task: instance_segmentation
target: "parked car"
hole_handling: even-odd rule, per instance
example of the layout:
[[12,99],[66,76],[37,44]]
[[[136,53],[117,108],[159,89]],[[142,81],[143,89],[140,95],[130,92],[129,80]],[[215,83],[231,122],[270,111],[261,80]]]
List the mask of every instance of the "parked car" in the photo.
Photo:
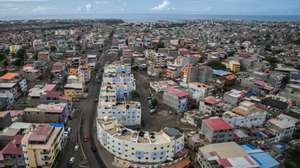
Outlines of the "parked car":
[[88,137],[89,136],[85,135],[83,137],[84,142],[88,142]]
[[69,161],[69,164],[72,165],[73,165],[74,161],[75,161],[75,157],[71,157]]
[[75,145],[74,150],[75,152],[78,151],[79,147],[79,145]]

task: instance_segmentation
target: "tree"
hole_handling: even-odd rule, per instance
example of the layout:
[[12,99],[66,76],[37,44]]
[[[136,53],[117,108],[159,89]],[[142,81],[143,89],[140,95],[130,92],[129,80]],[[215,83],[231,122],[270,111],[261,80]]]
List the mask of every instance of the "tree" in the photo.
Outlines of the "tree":
[[270,65],[273,69],[277,67],[277,65],[279,62],[279,61],[276,57],[268,56],[264,58],[266,59],[265,60],[268,62],[269,62]]
[[7,56],[6,53],[0,53],[0,61],[4,61],[2,60],[6,59]]
[[152,104],[153,106],[157,106],[158,102],[156,98],[153,98],[152,100]]
[[139,98],[140,96],[138,92],[136,91],[132,91],[132,97],[135,98]]
[[298,166],[294,161],[290,160],[288,160],[288,159],[284,161],[284,167],[289,168],[298,168]]
[[16,53],[15,58],[16,56],[16,62],[15,60],[14,65],[19,66],[23,65],[24,62],[26,57],[26,50],[23,48],[19,49]]
[[55,52],[57,50],[56,46],[50,46],[50,52]]
[[213,60],[214,61],[210,61],[206,64],[209,66],[213,68],[214,69],[222,70],[226,70],[226,67],[221,61]]
[[33,57],[34,60],[38,60],[38,52],[34,52]]

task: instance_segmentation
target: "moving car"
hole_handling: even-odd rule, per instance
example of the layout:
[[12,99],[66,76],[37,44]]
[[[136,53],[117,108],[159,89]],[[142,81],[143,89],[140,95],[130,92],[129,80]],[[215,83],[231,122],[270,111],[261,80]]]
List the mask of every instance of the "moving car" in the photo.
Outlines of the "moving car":
[[79,145],[75,145],[74,150],[75,152],[78,151],[79,147]]
[[69,164],[72,165],[74,163],[75,159],[75,157],[71,157],[69,161]]
[[88,142],[88,137],[89,136],[85,135],[83,137],[84,142]]

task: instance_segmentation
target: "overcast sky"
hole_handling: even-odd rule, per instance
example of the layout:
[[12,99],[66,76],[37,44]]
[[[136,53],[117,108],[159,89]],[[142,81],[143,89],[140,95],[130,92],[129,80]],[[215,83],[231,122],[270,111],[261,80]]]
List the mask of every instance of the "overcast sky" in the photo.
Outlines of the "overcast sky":
[[180,14],[184,14],[223,15],[300,15],[300,0],[0,0],[0,15],[35,15],[44,14],[48,15],[67,14],[114,14],[127,13],[132,14],[137,13],[141,13],[145,14],[152,13],[165,14],[163,13]]

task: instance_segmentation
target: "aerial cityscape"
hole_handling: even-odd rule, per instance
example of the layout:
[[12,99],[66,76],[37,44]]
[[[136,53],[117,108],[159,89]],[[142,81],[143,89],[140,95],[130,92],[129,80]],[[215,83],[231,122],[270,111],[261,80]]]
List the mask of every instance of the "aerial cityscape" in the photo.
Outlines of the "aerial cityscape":
[[296,0],[184,0],[142,0],[75,0],[0,0],[0,72],[0,168],[190,168],[300,168],[300,1]]

